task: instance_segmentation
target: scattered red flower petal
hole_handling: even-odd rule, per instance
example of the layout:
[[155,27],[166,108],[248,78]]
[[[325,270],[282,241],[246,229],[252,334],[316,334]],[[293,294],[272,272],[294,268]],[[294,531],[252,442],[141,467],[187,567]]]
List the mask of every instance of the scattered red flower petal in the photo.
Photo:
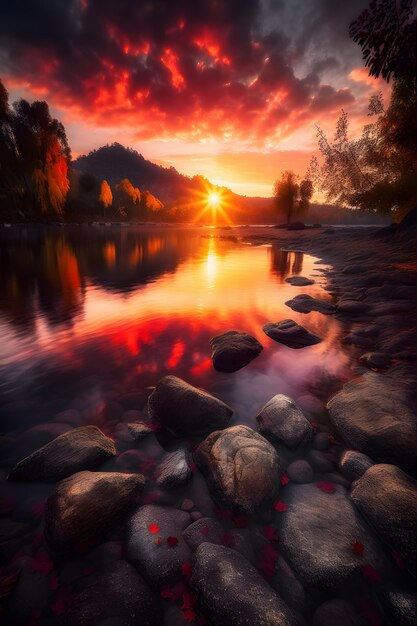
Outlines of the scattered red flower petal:
[[368,596],[360,596],[355,599],[355,604],[361,614],[365,617],[366,621],[369,626],[381,626],[382,623],[378,613],[374,605],[370,600]]
[[167,543],[169,547],[174,547],[178,545],[178,538],[174,536],[171,536],[167,537]]
[[334,484],[328,481],[320,481],[316,483],[316,487],[326,494],[332,494],[336,492],[336,488]]
[[51,606],[52,611],[58,616],[61,616],[65,611],[69,598],[69,591],[67,587],[62,587],[58,590],[55,601]]
[[372,582],[379,582],[382,580],[380,575],[378,571],[370,564],[367,564],[362,567],[362,574]]
[[171,588],[167,585],[164,585],[160,593],[161,597],[174,601],[177,601],[183,594],[185,589],[185,585],[181,582],[174,584]]
[[271,579],[275,572],[278,553],[275,549],[271,544],[267,544],[262,550],[261,556],[256,566],[260,572],[267,580]]
[[159,525],[155,523],[152,523],[148,525],[148,530],[150,534],[157,534],[160,530],[160,529]]
[[276,501],[273,505],[273,508],[278,512],[283,512],[287,510],[288,509],[288,505],[285,503],[279,500],[280,501]]
[[234,543],[234,537],[232,533],[228,533],[227,532],[223,533],[220,533],[219,538],[222,544],[227,547],[232,547]]
[[54,567],[53,562],[49,558],[47,554],[43,553],[38,553],[32,560],[29,564],[29,569],[33,572],[38,572],[47,575],[51,573]]
[[159,536],[160,537],[158,537],[154,539],[154,544],[159,546],[163,544],[163,538]]
[[364,554],[364,549],[365,551],[364,545],[357,540],[354,540],[351,544],[354,552],[358,555],[361,556]]
[[188,622],[192,622],[196,620],[197,615],[195,611],[192,607],[188,608],[188,607],[182,609],[184,620]]
[[166,599],[173,600],[175,599],[174,594],[171,589],[168,585],[164,585],[160,593],[161,597],[165,598]]
[[192,569],[192,565],[190,561],[187,561],[182,564],[182,576],[183,574],[184,578],[189,579],[191,575]]
[[405,560],[399,553],[394,550],[391,550],[391,555],[395,561],[397,566],[401,569],[405,569],[406,568],[406,564]]
[[266,538],[270,541],[273,542],[277,542],[279,538],[278,535],[277,529],[273,526],[265,526],[263,529],[263,533]]
[[189,467],[189,468],[193,475],[196,471],[197,467],[195,463],[194,462],[190,462],[188,463]]
[[284,474],[281,478],[281,484],[282,486],[286,486],[289,482],[289,480],[288,476]]
[[202,528],[201,526],[200,533],[207,537],[209,533],[209,529],[208,526],[203,526]]
[[232,517],[233,522],[235,527],[238,528],[246,528],[248,524],[248,520],[246,515],[244,514],[240,514],[242,515],[236,515]]

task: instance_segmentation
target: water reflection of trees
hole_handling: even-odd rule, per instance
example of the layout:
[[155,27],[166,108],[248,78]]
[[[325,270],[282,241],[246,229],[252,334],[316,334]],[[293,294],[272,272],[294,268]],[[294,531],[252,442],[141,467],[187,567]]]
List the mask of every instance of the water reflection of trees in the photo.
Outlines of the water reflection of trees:
[[279,278],[280,282],[283,282],[286,277],[290,275],[297,275],[302,272],[303,262],[303,253],[298,251],[289,251],[283,250],[277,247],[273,246],[270,253],[271,257],[271,272]]
[[178,232],[157,232],[95,231],[87,229],[52,230],[28,229],[19,233],[2,233],[0,243],[0,309],[11,323],[22,331],[32,332],[39,314],[51,324],[68,323],[83,310],[86,280],[110,290],[130,292],[139,286],[154,280],[163,273],[175,271],[178,264],[193,255],[197,255],[201,246],[201,239]]

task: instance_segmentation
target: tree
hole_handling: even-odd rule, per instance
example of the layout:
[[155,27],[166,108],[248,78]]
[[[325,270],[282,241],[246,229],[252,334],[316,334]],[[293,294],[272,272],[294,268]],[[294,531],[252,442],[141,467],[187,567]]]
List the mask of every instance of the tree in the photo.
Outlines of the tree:
[[328,199],[352,207],[369,210],[383,214],[392,214],[395,220],[401,218],[417,205],[417,48],[415,44],[417,33],[417,19],[412,20],[413,8],[410,0],[374,0],[370,5],[350,26],[350,34],[362,47],[363,55],[371,75],[394,80],[390,103],[385,110],[381,94],[372,97],[369,104],[369,114],[376,120],[366,125],[358,139],[350,139],[348,135],[348,115],[343,111],[337,125],[334,141],[329,141],[322,130],[318,127],[318,142],[323,161],[321,166],[314,160],[311,165],[315,181]]
[[105,215],[105,209],[110,206],[111,206],[113,199],[113,197],[111,189],[107,181],[108,180],[103,180],[101,184],[101,187],[99,197],[99,202],[101,202],[103,206],[103,215]]
[[293,216],[297,214],[304,214],[308,211],[313,191],[313,185],[311,181],[306,178],[298,185],[297,178],[294,172],[287,170],[281,174],[281,179],[276,181],[274,188],[274,199],[275,207],[280,214],[285,214],[287,221],[287,225],[289,225]]
[[117,209],[122,215],[131,214],[137,211],[140,205],[141,196],[139,188],[133,186],[129,179],[125,178],[115,186],[118,209]]
[[146,212],[155,212],[164,208],[163,203],[151,193],[147,189],[141,193],[141,204]]

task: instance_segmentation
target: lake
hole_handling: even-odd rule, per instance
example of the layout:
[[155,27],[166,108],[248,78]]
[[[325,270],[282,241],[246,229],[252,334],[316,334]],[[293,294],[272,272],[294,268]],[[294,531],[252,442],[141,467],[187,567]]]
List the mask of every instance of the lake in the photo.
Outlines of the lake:
[[[284,393],[306,404],[327,399],[333,387],[349,373],[350,355],[340,344],[341,324],[336,319],[315,312],[305,315],[294,312],[284,303],[300,292],[330,300],[324,288],[326,267],[307,254],[282,251],[278,246],[255,246],[236,242],[232,232],[205,228],[193,229],[167,229],[95,228],[84,227],[14,229],[1,235],[0,272],[0,377],[2,404],[25,400],[35,401],[45,419],[72,406],[82,411],[86,422],[100,422],[105,403],[123,393],[153,385],[165,374],[174,374],[218,396],[235,409],[235,421],[252,424],[257,410],[275,393]],[[250,365],[232,374],[219,373],[212,368],[210,337],[231,329],[248,331],[262,343],[264,350]],[[321,344],[298,350],[288,348],[269,339],[262,330],[263,323],[291,318],[322,338]],[[301,275],[315,279],[315,284],[307,287],[295,287],[284,281],[290,275]],[[23,426],[28,427],[40,419],[33,414]]]

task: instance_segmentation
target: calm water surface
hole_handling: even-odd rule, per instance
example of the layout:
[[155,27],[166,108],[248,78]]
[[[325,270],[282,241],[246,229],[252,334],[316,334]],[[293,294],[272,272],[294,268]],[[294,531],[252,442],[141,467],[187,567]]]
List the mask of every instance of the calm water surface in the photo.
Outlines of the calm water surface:
[[[162,229],[144,230],[80,227],[61,229],[28,229],[1,234],[0,269],[0,388],[3,405],[15,400],[30,399],[40,403],[46,419],[69,407],[81,408],[89,421],[99,421],[105,402],[121,393],[155,384],[164,374],[175,374],[219,396],[235,409],[235,420],[250,423],[260,406],[276,393],[285,393],[303,402],[312,395],[326,400],[334,383],[347,375],[350,355],[340,346],[341,325],[337,320],[319,313],[299,314],[286,307],[285,302],[299,293],[330,299],[323,287],[325,266],[316,263],[316,258],[296,252],[284,252],[277,246],[252,246],[230,240],[229,234],[207,229],[189,230]],[[216,373],[211,364],[209,338],[230,329],[243,330],[255,335],[264,346],[264,352],[248,366],[233,374]],[[299,350],[292,350],[269,339],[262,331],[263,323],[292,318],[324,339],[320,344]],[[284,279],[291,275],[314,277],[316,284],[302,288],[289,285]]]

